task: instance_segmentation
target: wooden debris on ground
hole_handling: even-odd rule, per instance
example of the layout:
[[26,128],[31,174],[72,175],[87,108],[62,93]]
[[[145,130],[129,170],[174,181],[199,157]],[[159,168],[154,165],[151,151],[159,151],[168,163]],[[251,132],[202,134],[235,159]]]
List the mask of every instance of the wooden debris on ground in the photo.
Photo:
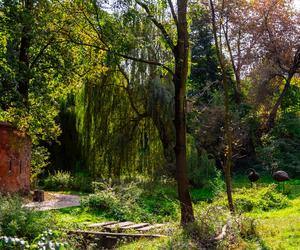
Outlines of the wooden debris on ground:
[[110,221],[106,222],[96,223],[88,225],[88,228],[98,228],[102,230],[110,232],[115,231],[120,231],[122,232],[128,230],[134,230],[140,232],[145,232],[153,230],[159,228],[163,227],[166,224],[154,224],[152,225],[148,223],[136,223],[128,221],[123,222]]
[[128,221],[124,222],[109,221],[107,222],[96,223],[88,225],[88,228],[95,230],[95,231],[76,230],[68,231],[70,235],[83,237],[85,244],[88,242],[93,242],[99,246],[103,247],[106,249],[114,248],[119,242],[128,242],[139,239],[144,238],[153,238],[166,237],[168,236],[154,233],[150,233],[152,230],[163,227],[166,224],[155,224],[151,225],[148,223],[136,223]]

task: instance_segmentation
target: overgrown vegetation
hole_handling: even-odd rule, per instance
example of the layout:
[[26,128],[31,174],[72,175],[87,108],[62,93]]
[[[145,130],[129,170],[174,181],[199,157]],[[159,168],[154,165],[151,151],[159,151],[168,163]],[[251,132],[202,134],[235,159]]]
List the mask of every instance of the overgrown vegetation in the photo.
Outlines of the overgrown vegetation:
[[[82,194],[81,207],[57,211],[37,212],[23,207],[21,198],[14,196],[0,196],[0,228],[1,244],[35,244],[42,239],[39,235],[47,229],[56,229],[53,225],[64,229],[85,227],[83,221],[109,220],[144,222],[167,222],[177,226],[179,219],[183,228],[176,228],[172,237],[157,241],[157,248],[172,249],[229,248],[272,248],[272,235],[279,235],[282,241],[284,235],[271,228],[271,215],[282,225],[281,213],[300,213],[293,207],[298,206],[300,169],[300,10],[294,6],[298,1],[248,0],[225,0],[190,1],[184,0],[83,1],[3,0],[0,4],[0,120],[9,123],[16,129],[15,133],[25,133],[31,136],[33,152],[27,152],[26,158],[31,157],[31,187],[63,192],[76,192]],[[1,178],[10,178],[11,171],[22,170],[22,159],[9,153],[9,163],[0,159]],[[284,188],[269,184],[273,182],[272,175],[277,170],[286,171],[292,179]],[[288,243],[276,244],[285,249],[298,243],[299,224],[295,223],[295,229],[281,227],[289,233]],[[246,176],[249,168],[254,168],[262,175],[255,188],[251,188]],[[0,132],[0,156],[12,146],[2,143],[2,135],[6,140],[7,134]],[[223,239],[214,243],[214,237],[221,232],[225,224],[228,230]],[[271,235],[262,232],[263,226],[258,221],[264,221]],[[294,215],[284,214],[288,221],[295,219]],[[51,249],[52,240],[45,242]],[[257,224],[251,218],[258,218]]]
[[74,191],[89,192],[92,190],[92,185],[91,178],[82,173],[78,173],[74,175],[67,171],[58,170],[53,174],[49,174],[43,181],[43,185],[42,185],[46,190],[59,191],[65,191],[70,190]]
[[29,209],[23,206],[22,198],[18,196],[0,196],[0,235],[24,238],[28,240],[32,240],[44,231],[54,226],[55,222],[55,219],[40,212]]
[[120,221],[128,220],[138,222],[148,221],[149,222],[155,222],[172,221],[178,218],[178,208],[177,197],[174,183],[169,184],[155,183],[151,184],[147,183],[130,183],[119,185],[115,185],[107,186],[107,184],[101,183],[94,183],[95,187],[94,193],[82,198],[81,204],[83,208],[87,208],[93,211],[101,211],[107,214],[107,216]]

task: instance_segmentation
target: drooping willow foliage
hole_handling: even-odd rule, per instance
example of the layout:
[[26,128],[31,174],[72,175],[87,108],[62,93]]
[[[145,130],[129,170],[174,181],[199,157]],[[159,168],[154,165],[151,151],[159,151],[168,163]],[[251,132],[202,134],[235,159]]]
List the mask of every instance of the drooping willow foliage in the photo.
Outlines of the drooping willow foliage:
[[[169,96],[164,96],[159,88],[155,89],[155,83],[151,80],[149,84],[143,86],[139,86],[137,91],[128,92],[128,86],[124,85],[124,77],[118,72],[107,72],[97,79],[88,80],[84,83],[83,87],[76,96],[76,103],[75,107],[77,127],[83,160],[85,166],[94,177],[101,178],[105,178],[109,177],[118,179],[122,176],[144,175],[153,177],[157,172],[165,167],[165,160],[164,153],[159,131],[154,118],[157,114],[157,108],[163,103],[159,103],[159,98],[164,98],[167,104]],[[138,108],[145,111],[140,114],[136,114]],[[170,116],[168,111],[164,116]],[[148,87],[152,90],[149,94]],[[140,90],[144,87],[144,91]]]
[[[73,92],[74,98],[73,103],[66,105],[62,110],[61,118],[63,126],[62,141],[65,146],[65,153],[71,151],[66,147],[66,143],[73,148],[72,163],[65,160],[65,164],[72,165],[77,162],[77,169],[85,169],[96,178],[112,178],[117,179],[123,176],[131,176],[139,174],[152,177],[157,173],[162,174],[164,169],[170,169],[174,164],[175,159],[173,150],[175,138],[173,124],[173,99],[174,93],[172,80],[165,70],[156,66],[125,59],[110,51],[104,52],[98,48],[111,43],[117,52],[123,54],[128,54],[133,57],[168,64],[172,63],[172,56],[166,50],[158,30],[146,16],[138,13],[130,7],[126,7],[114,15],[109,14],[95,6],[80,6],[74,5],[65,7],[70,11],[73,22],[72,31],[65,34],[71,43],[82,48],[81,60],[88,65],[82,73],[77,90]],[[97,30],[97,26],[101,27],[101,37]],[[112,27],[119,32],[111,34]],[[73,132],[69,131],[72,126],[76,123]],[[75,138],[78,145],[72,144]],[[80,17],[81,22],[76,21]]]

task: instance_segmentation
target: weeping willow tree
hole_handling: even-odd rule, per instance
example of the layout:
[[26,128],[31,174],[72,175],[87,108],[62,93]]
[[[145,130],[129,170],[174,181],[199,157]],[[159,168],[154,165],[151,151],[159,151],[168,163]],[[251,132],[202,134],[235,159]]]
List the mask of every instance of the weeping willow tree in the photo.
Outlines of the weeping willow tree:
[[[75,98],[74,109],[67,112],[70,117],[74,116],[80,154],[74,158],[81,158],[80,162],[94,177],[101,178],[109,177],[118,179],[123,175],[130,176],[138,174],[153,176],[162,170],[166,173],[171,169],[175,172],[175,157],[174,153],[175,135],[173,122],[174,106],[173,102],[174,88],[171,75],[158,65],[147,64],[118,56],[118,53],[123,54],[128,50],[132,56],[143,58],[150,61],[172,62],[172,57],[166,50],[158,31],[147,17],[139,14],[132,10],[121,11],[112,15],[102,10],[91,2],[91,4],[79,4],[63,3],[69,15],[69,25],[63,32],[70,45],[81,48],[82,63],[89,66],[84,69],[78,83],[79,89],[75,91]],[[115,47],[115,51],[101,49],[109,44]],[[153,41],[150,45],[148,41]]]
[[[126,176],[131,177],[140,174],[153,177],[158,172],[164,169],[166,163],[159,125],[162,119],[169,120],[170,113],[167,109],[172,107],[172,97],[165,88],[156,88],[155,86],[157,79],[147,79],[150,81],[143,83],[139,82],[139,86],[131,88],[128,83],[122,72],[108,71],[96,79],[86,79],[82,88],[76,96],[76,102],[75,109],[77,120],[77,128],[79,135],[79,142],[81,146],[83,158],[86,166],[95,178],[111,178],[118,179],[122,176]],[[163,118],[159,116],[163,110],[166,111]],[[165,104],[169,101],[169,105]]]

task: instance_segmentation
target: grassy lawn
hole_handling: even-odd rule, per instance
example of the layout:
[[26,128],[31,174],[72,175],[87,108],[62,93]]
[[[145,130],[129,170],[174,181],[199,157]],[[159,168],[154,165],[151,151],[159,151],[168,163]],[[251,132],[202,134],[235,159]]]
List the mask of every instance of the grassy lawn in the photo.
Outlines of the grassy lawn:
[[290,200],[290,206],[286,208],[282,209],[265,212],[254,212],[246,214],[246,215],[256,219],[257,223],[257,230],[258,240],[259,244],[262,249],[278,249],[286,250],[293,249],[297,250],[300,249],[300,180],[295,180],[289,182],[285,187],[285,191]]
[[300,197],[291,201],[291,205],[287,208],[268,212],[254,213],[247,214],[252,217],[257,219],[257,228],[258,240],[260,244],[263,249],[280,249],[284,250],[291,249],[300,249]]
[[[244,215],[255,219],[256,237],[245,239],[244,244],[235,249],[280,249],[285,250],[300,249],[300,180],[294,180],[285,184],[285,193],[289,199],[289,203],[288,207],[280,209],[272,209],[268,211],[264,211],[254,209],[250,212],[244,213]],[[99,211],[93,211],[80,207],[74,207],[53,211],[43,212],[56,218],[60,225],[65,228],[84,228],[87,223],[92,222],[97,222],[113,220],[118,220],[104,212]],[[177,202],[175,197],[174,186],[163,186],[157,190],[154,188],[152,193],[156,193],[156,197],[151,198],[148,193],[141,195],[141,202],[147,206],[143,207],[145,213],[156,211],[157,197],[162,194],[167,197],[166,202],[162,207],[158,207],[159,210],[164,209],[168,210],[169,205]],[[168,244],[168,239],[159,239],[150,241],[144,240],[127,245],[123,245],[120,249],[159,249],[160,246]],[[195,211],[200,211],[205,201],[211,202],[212,198],[212,193],[207,189],[193,189],[191,193],[194,202],[196,202],[195,207]],[[234,181],[234,188],[237,190],[243,187],[250,188],[249,181],[244,177],[237,177]],[[252,190],[255,192],[268,185],[273,181],[268,177],[262,179]],[[177,224],[177,219],[169,217],[171,223]],[[176,210],[175,214],[179,213],[179,207],[175,206]],[[156,217],[152,213],[153,219]]]

